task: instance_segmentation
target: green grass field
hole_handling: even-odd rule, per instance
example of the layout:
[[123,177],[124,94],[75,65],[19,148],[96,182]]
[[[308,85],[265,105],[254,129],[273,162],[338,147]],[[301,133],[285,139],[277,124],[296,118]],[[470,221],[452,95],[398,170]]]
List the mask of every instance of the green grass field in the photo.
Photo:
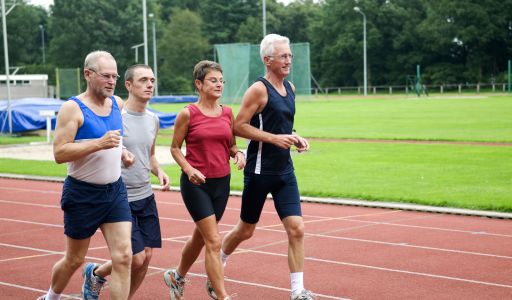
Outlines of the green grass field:
[[[505,166],[512,166],[512,146],[491,146],[489,142],[512,142],[512,97],[504,96],[453,98],[360,98],[321,96],[297,102],[296,128],[299,133],[310,138],[312,146],[310,152],[298,155],[295,151],[293,157],[302,195],[351,198],[378,201],[391,201],[512,212],[512,168]],[[0,159],[0,172],[57,176],[65,176],[66,167],[52,162],[31,161],[22,167],[17,160]],[[414,140],[483,142],[481,145],[449,144],[445,143],[427,144],[406,143],[401,140]],[[161,111],[177,112],[186,104],[158,104],[151,107]],[[242,190],[242,172],[233,170],[232,177],[232,190]],[[161,130],[158,140],[159,145],[169,146],[173,130]],[[176,166],[165,166],[174,186],[178,185],[180,169]],[[344,139],[363,139],[357,142],[339,142]],[[246,148],[245,140],[238,139],[239,147]],[[382,139],[395,141],[393,143],[370,141]],[[321,141],[313,138],[329,138],[335,141]],[[235,114],[240,106],[233,105]]]

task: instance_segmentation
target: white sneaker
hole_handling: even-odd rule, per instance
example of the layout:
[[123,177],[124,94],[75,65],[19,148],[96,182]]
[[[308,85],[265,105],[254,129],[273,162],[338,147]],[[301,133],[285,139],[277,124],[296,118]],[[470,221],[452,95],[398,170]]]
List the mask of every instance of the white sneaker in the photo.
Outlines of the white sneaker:
[[292,300],[313,300],[317,298],[312,294],[312,292],[311,291],[304,289],[298,294],[294,296],[292,294],[290,298]]

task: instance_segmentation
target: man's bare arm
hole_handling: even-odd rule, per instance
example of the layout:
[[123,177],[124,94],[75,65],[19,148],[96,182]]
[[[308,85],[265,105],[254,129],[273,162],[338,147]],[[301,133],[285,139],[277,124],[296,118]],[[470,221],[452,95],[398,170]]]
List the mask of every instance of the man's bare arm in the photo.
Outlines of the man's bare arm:
[[250,121],[253,116],[261,112],[267,103],[268,99],[266,88],[262,82],[257,82],[248,89],[244,95],[241,107],[235,121],[235,135],[256,141],[260,141],[273,144],[278,147],[287,149],[297,142],[296,137],[291,134],[280,134],[278,135],[263,131],[250,125]]
[[107,131],[104,136],[99,139],[96,139],[80,143],[75,143],[74,140],[79,127],[80,127],[83,122],[83,116],[77,104],[73,101],[68,101],[63,104],[58,114],[56,127],[53,146],[55,160],[58,164],[77,160],[99,150],[113,148],[118,146],[120,141],[120,130]]

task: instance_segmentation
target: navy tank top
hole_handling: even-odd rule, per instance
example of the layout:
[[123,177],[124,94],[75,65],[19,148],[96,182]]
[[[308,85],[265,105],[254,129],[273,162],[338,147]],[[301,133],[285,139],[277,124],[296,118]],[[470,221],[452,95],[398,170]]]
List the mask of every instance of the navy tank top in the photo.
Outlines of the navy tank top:
[[[250,125],[269,133],[276,134],[291,134],[293,129],[295,110],[295,95],[289,82],[284,79],[284,84],[286,91],[286,96],[282,96],[265,78],[261,77],[256,80],[261,82],[266,86],[268,98],[267,104],[261,112],[253,116],[250,122]],[[270,175],[281,175],[289,173],[294,170],[290,154],[290,149],[282,149],[272,144],[255,141],[250,141],[247,151],[247,160],[244,173]]]

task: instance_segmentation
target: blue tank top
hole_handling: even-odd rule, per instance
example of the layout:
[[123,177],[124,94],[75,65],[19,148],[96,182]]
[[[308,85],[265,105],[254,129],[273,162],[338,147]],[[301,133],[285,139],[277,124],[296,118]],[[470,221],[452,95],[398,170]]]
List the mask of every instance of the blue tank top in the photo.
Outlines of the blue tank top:
[[[268,98],[267,103],[264,108],[260,113],[253,116],[250,122],[251,125],[261,130],[274,134],[291,134],[293,127],[295,111],[295,95],[289,82],[284,79],[284,84],[286,91],[286,96],[282,96],[272,85],[272,84],[262,77],[256,81],[260,81],[266,86]],[[247,151],[247,161],[244,173],[250,173],[268,175],[281,175],[289,173],[294,170],[290,154],[290,149],[282,149],[272,144],[255,141],[250,141]]]
[[78,129],[75,137],[75,141],[101,138],[107,131],[114,130],[121,130],[121,137],[123,134],[123,129],[121,113],[117,104],[117,102],[113,96],[111,96],[112,104],[112,108],[110,114],[107,116],[98,116],[90,109],[80,100],[76,97],[72,97],[69,99],[76,102],[79,106],[82,112],[84,119],[82,126]]

